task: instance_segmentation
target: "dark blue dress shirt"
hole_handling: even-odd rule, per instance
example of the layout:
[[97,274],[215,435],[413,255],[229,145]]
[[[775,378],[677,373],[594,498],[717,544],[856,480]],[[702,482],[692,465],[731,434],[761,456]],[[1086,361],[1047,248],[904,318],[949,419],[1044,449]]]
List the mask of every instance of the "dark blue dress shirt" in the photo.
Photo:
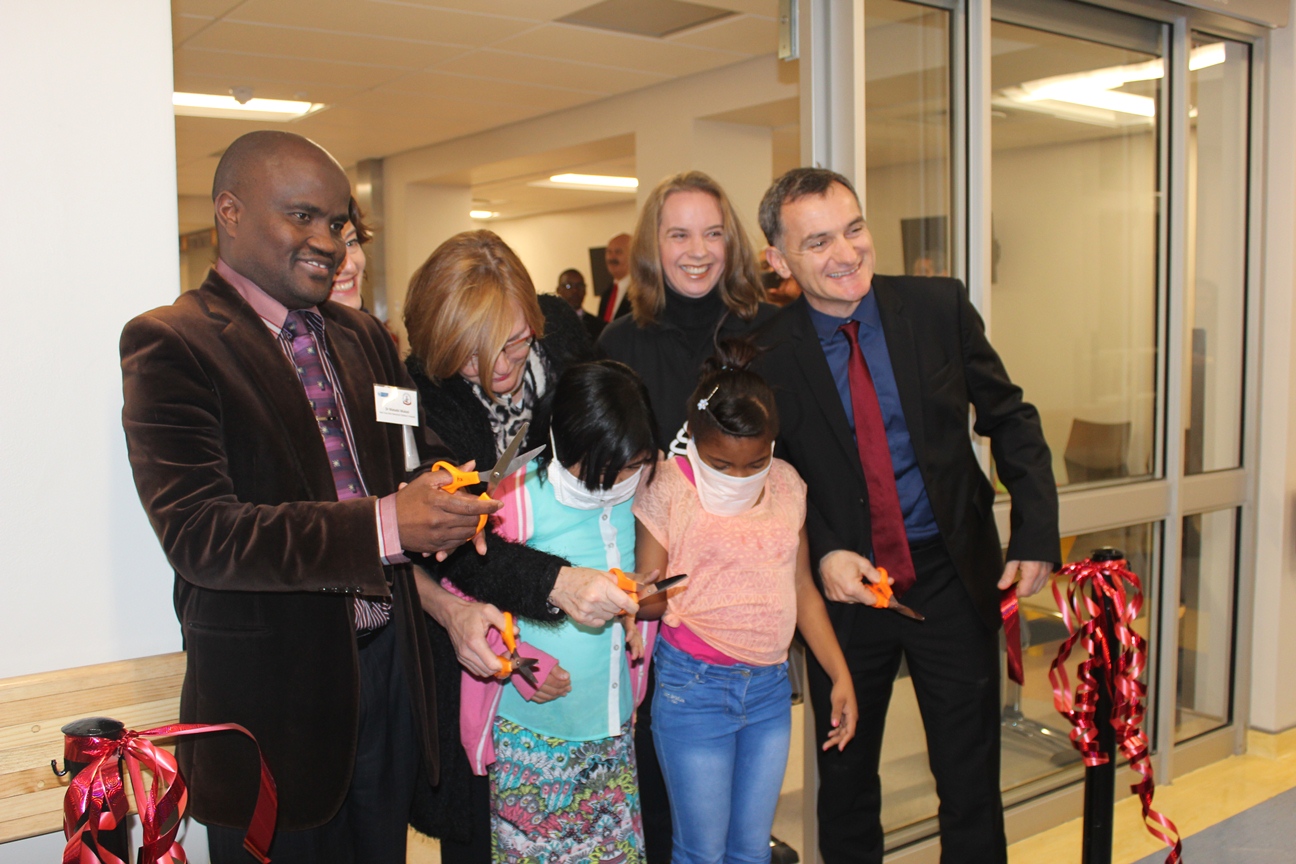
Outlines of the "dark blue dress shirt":
[[848,377],[849,337],[839,329],[848,319],[860,322],[859,340],[862,353],[873,380],[883,419],[907,536],[911,543],[936,537],[938,530],[910,438],[882,328],[875,294],[871,290],[860,302],[849,319],[827,315],[806,305],[829,366],[850,427],[854,435],[855,424]]

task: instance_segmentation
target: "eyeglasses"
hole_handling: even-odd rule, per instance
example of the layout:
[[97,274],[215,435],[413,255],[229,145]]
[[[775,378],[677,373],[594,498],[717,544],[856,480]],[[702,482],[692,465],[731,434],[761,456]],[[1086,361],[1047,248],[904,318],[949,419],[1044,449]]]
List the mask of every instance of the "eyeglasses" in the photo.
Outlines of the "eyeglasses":
[[[525,359],[528,355],[535,340],[534,331],[526,335],[505,343],[499,353],[514,362]],[[470,358],[470,362],[475,365],[479,360],[479,355],[474,352]]]
[[508,358],[514,360],[519,360],[525,358],[529,353],[536,337],[532,331],[525,336],[506,343],[500,351]]

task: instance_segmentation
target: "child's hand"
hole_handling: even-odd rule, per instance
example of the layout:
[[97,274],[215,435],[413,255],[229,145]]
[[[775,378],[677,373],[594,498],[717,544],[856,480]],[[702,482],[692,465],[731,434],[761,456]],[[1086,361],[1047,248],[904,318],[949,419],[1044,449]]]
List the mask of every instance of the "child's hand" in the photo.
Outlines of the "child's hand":
[[564,696],[571,692],[571,683],[570,674],[560,666],[554,666],[539,689],[533,695],[529,701],[538,704],[542,704]]
[[630,660],[637,661],[643,659],[645,646],[643,638],[635,621],[629,618],[623,618],[622,623],[625,633],[625,649]]
[[832,714],[831,719],[831,727],[826,740],[821,749],[825,751],[835,746],[840,752],[854,736],[858,715],[858,709],[852,680],[848,674],[842,676],[834,683],[831,693]]

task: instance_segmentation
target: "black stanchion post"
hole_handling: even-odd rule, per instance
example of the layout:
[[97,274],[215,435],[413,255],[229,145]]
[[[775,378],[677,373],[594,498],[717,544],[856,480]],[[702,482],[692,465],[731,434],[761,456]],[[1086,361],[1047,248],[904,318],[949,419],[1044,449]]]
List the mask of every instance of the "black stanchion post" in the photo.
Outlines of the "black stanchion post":
[[[1095,716],[1099,750],[1109,757],[1106,763],[1085,769],[1082,864],[1111,864],[1112,858],[1116,757],[1115,730],[1112,724],[1112,703],[1111,684],[1107,668],[1099,663],[1094,670],[1098,693]],[[1103,619],[1100,625],[1110,653],[1115,654],[1118,648],[1114,626],[1116,611],[1106,593],[1100,593]],[[1090,559],[1097,563],[1123,560],[1124,552],[1110,547],[1104,547],[1093,551]]]
[[[65,736],[65,753],[64,766],[70,777],[74,778],[90,763],[78,761],[68,757],[80,751],[73,745],[73,739],[91,737],[115,740],[121,738],[125,728],[121,722],[111,718],[99,717],[91,717],[72,722],[62,727],[61,731]],[[129,861],[129,837],[127,820],[123,819],[113,831],[101,831],[98,836],[100,846],[124,861]]]

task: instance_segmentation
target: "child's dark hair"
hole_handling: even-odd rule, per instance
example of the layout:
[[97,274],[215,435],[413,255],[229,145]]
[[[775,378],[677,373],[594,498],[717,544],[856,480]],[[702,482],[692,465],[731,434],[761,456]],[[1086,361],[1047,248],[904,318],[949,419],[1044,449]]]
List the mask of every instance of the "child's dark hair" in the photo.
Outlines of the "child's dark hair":
[[650,480],[655,470],[657,447],[654,435],[657,425],[643,380],[629,367],[617,361],[603,360],[573,365],[564,372],[543,409],[547,416],[538,419],[549,424],[558,453],[544,452],[538,460],[542,472],[554,458],[562,467],[578,463],[583,484],[591,491],[611,488],[620,472],[635,459],[647,455]]
[[729,339],[718,342],[716,354],[703,363],[700,381],[689,401],[687,417],[691,436],[696,440],[718,433],[741,438],[766,437],[774,439],[779,431],[778,414],[773,391],[763,378],[748,368],[760,354],[759,349],[747,340]]

